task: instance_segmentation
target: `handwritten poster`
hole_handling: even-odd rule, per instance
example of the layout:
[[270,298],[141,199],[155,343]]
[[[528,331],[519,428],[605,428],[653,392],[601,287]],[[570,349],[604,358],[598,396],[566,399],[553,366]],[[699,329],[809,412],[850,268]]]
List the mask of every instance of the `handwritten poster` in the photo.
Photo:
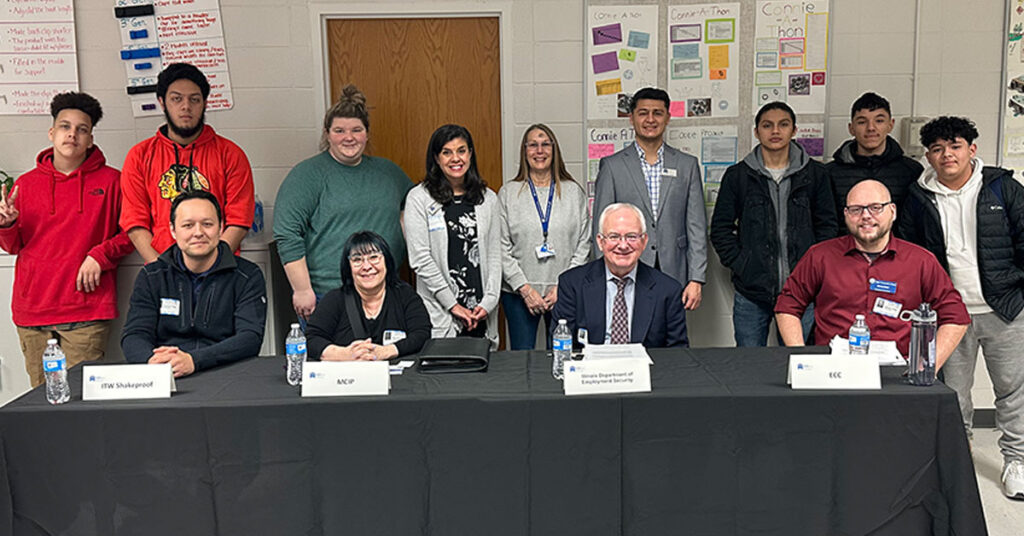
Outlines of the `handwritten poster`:
[[769,101],[786,101],[798,115],[802,113],[825,113],[826,106],[829,11],[828,0],[772,0],[757,2],[755,20],[753,105],[755,110]]
[[233,104],[225,45],[218,0],[116,0],[115,6],[119,8],[137,8],[152,4],[151,13],[136,13],[132,11],[115,11],[122,37],[122,59],[125,64],[129,91],[135,116],[158,115],[162,113],[153,90],[159,73],[165,65],[180,62],[193,64],[205,74],[212,88],[207,101],[207,110],[230,109]]
[[1002,138],[1002,155],[1001,166],[1016,169],[1024,168],[1024,0],[1013,0],[1007,3],[1008,7],[1009,32],[1005,41],[1006,59],[1006,69],[1004,115]]
[[746,156],[738,152],[738,130],[736,125],[719,125],[714,126],[680,127],[669,127],[666,132],[665,142],[669,145],[698,158],[704,186],[705,205],[712,208],[716,202],[722,178],[727,168]]
[[739,63],[738,59],[739,41],[738,35],[740,8],[739,2],[718,4],[700,4],[673,6],[668,7],[667,48],[668,93],[672,102],[672,117],[738,117]]
[[0,114],[9,115],[49,114],[49,106],[53,96],[63,92],[78,90],[78,81],[73,0],[20,0],[0,3]]
[[617,117],[627,117],[629,100],[634,92],[644,87],[657,85],[658,46],[657,35],[658,5],[640,6],[589,6],[588,13],[587,58],[586,71],[587,119],[613,119]]

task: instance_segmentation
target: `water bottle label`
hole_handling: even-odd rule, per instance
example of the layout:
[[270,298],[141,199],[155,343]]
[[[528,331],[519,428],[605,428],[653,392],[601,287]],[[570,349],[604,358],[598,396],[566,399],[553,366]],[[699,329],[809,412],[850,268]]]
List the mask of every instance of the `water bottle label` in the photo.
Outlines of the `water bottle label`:
[[853,335],[851,334],[849,338],[850,345],[858,347],[864,346],[868,346],[870,342],[870,335]]
[[286,343],[286,354],[306,354],[306,345],[305,341],[300,343]]
[[563,350],[572,351],[572,340],[568,338],[564,339],[553,339],[553,350]]
[[65,367],[65,359],[50,359],[43,361],[43,367],[45,372],[51,372],[63,370]]

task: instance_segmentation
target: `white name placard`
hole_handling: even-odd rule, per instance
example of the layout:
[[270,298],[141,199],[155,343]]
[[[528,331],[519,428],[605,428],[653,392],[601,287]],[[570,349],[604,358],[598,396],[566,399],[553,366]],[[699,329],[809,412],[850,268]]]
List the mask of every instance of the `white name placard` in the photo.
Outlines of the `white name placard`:
[[83,400],[149,399],[154,398],[169,398],[175,387],[172,369],[169,363],[157,364],[88,365],[83,367]]
[[307,397],[388,395],[390,387],[389,361],[359,361],[341,362],[309,361],[303,364],[303,374],[301,396]]
[[642,357],[600,360],[568,361],[564,364],[564,376],[563,385],[565,394],[569,396],[582,395],[639,392],[650,392],[650,366],[647,358]]
[[880,379],[879,364],[876,356],[808,355],[790,355],[788,382],[795,389],[851,389],[874,390],[881,388]]

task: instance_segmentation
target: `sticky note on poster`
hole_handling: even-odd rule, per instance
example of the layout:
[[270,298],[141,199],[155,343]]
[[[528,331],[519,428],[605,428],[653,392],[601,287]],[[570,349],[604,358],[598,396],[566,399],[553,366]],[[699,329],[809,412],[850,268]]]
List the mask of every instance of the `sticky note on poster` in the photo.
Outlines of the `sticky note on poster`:
[[685,117],[686,113],[686,101],[671,101],[669,109],[670,115],[672,117]]
[[727,69],[711,69],[709,72],[709,80],[723,80],[727,79]]
[[672,45],[673,59],[694,59],[699,57],[699,43],[688,43],[686,44],[676,44]]
[[592,28],[593,45],[599,45],[615,43],[620,43],[622,40],[622,33],[621,24],[617,23]]
[[620,49],[618,56],[619,59],[632,62],[636,60],[637,52],[633,50],[625,49]]
[[620,93],[622,91],[621,78],[613,78],[615,79],[601,80],[595,82],[596,91],[598,96],[608,95]]
[[708,53],[708,65],[711,70],[730,68],[729,61],[729,45],[710,45],[707,47]]
[[619,69],[618,60],[615,51],[592,55],[592,64],[594,74],[598,74]]
[[647,49],[649,47],[650,37],[650,33],[632,30],[629,33],[627,45],[633,48]]
[[614,143],[593,143],[588,145],[588,159],[595,160],[614,154],[615,150],[615,146]]

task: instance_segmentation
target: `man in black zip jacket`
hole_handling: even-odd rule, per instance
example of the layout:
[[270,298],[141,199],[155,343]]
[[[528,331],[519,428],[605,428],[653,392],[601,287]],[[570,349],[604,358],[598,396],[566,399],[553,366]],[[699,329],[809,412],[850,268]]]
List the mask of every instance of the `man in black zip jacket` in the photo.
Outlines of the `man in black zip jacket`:
[[233,255],[230,246],[221,240],[224,222],[220,207],[215,197],[206,191],[194,191],[181,194],[173,201],[170,214],[172,235],[176,242],[155,261],[144,266],[136,280],[121,341],[122,349],[129,363],[170,363],[175,377],[257,355],[262,344],[266,314],[266,293],[263,274],[254,263]]
[[[945,383],[957,392],[965,425],[970,435],[973,417],[972,389],[979,346],[981,346],[995,393],[996,424],[1002,433],[999,443],[1004,459],[1002,478],[1003,491],[1007,496],[1024,499],[1024,333],[1024,319],[1019,315],[1024,307],[1024,187],[1013,178],[1012,171],[995,167],[986,167],[976,153],[977,130],[969,119],[957,117],[938,117],[921,128],[921,140],[930,166],[910,188],[898,227],[901,236],[930,250],[948,272],[955,287],[962,296],[972,320],[967,332],[943,368]],[[917,304],[903,304],[904,308],[914,308]]]
[[[831,189],[823,165],[811,159],[798,143],[792,141],[796,131],[795,113],[786,103],[773,102],[763,106],[756,115],[754,134],[760,143],[741,162],[729,167],[723,177],[711,223],[710,239],[724,266],[730,268],[735,289],[733,314],[734,334],[737,346],[765,346],[776,300],[786,279],[799,260],[813,244],[836,236],[836,218]],[[804,317],[804,336],[810,337],[813,324],[813,309],[809,308]]]
[[903,150],[896,140],[889,136],[894,126],[890,105],[886,99],[872,92],[866,92],[852,104],[851,117],[848,129],[853,138],[843,143],[833,154],[834,160],[826,165],[826,170],[830,178],[835,202],[839,232],[844,235],[847,231],[843,211],[848,193],[853,186],[864,179],[874,179],[884,184],[889,191],[896,206],[901,206],[910,185],[920,176],[923,169],[920,163],[904,155]]

